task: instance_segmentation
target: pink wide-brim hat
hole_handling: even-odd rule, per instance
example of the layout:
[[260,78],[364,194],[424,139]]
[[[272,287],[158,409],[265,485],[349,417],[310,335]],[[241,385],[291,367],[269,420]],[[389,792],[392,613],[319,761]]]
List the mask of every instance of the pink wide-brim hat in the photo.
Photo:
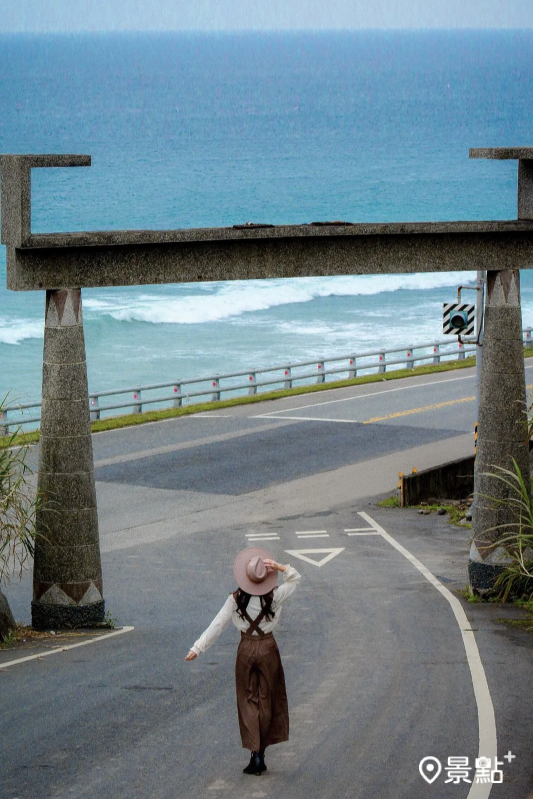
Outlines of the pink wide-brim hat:
[[267,569],[263,562],[264,558],[273,559],[271,554],[268,550],[258,547],[249,547],[239,552],[235,559],[233,570],[235,580],[238,586],[244,591],[252,595],[258,596],[269,593],[277,584],[278,578],[277,570],[267,574]]

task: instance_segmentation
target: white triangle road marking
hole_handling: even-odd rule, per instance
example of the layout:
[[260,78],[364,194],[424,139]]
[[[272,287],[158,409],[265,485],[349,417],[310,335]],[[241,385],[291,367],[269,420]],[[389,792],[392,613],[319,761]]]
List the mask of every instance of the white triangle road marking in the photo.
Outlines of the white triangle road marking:
[[[346,548],[341,548],[315,549],[293,550],[284,550],[287,554],[292,555],[302,560],[318,567],[322,567],[326,563],[341,553]],[[323,554],[325,553],[329,553],[319,561],[318,561],[306,556],[313,554]]]

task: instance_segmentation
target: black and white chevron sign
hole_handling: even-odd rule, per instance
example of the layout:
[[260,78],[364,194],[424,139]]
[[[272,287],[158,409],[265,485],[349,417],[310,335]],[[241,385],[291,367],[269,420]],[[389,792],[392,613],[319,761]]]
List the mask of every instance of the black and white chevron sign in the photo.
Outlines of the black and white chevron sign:
[[[473,335],[475,323],[475,304],[448,303],[443,304],[443,333],[455,335]],[[462,312],[466,312],[467,316],[467,323],[465,328],[462,324],[461,321]]]

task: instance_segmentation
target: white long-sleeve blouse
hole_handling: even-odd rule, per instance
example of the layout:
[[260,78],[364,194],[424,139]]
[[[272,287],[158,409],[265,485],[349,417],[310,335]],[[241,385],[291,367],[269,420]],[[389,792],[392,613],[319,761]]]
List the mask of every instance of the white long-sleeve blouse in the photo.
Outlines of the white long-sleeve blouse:
[[[237,605],[232,593],[230,594],[222,608],[208,627],[190,649],[197,655],[206,651],[219,637],[232,621],[239,631],[245,632],[249,626],[249,622],[239,616],[237,612]],[[269,620],[263,618],[259,624],[260,629],[267,633],[273,631],[279,621],[282,603],[292,594],[301,580],[301,574],[289,564],[283,573],[284,583],[275,587],[272,608],[275,612],[275,617]],[[246,611],[253,620],[261,613],[260,597],[252,595]],[[254,635],[260,635],[254,631]]]

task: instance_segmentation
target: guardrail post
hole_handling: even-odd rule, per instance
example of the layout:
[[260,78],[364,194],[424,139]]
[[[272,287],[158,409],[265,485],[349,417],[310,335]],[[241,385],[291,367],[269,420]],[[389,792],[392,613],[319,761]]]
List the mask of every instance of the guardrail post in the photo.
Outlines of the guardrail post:
[[212,384],[215,389],[215,390],[212,395],[212,400],[213,402],[218,401],[220,401],[220,390],[219,392],[220,385],[220,381],[218,376],[216,376],[213,380]]
[[460,360],[464,360],[465,358],[464,344],[462,342],[458,342],[459,351],[458,358]]
[[90,421],[96,421],[100,419],[99,401],[99,397],[95,396],[90,398]]
[[317,384],[321,384],[325,383],[324,365],[324,361],[319,361],[317,367],[318,371]]
[[384,351],[379,353],[379,358],[380,364],[378,367],[378,373],[385,373],[386,371],[386,360]]
[[0,436],[7,436],[9,433],[8,415],[8,411],[4,410],[3,412],[0,412]]
[[136,399],[136,404],[133,405],[132,413],[134,414],[138,414],[142,413],[141,393],[141,389],[137,389],[134,394],[133,397],[135,401]]
[[284,384],[284,389],[289,389],[293,388],[291,367],[287,366],[284,370],[285,379]]
[[182,387],[180,383],[176,383],[175,385],[174,383],[173,389],[174,393],[178,395],[174,400],[173,403],[173,407],[176,408],[182,407],[182,396],[181,398],[182,391]]
[[407,350],[407,355],[406,368],[410,369],[414,369],[414,360],[413,349],[412,347]]
[[255,372],[249,375],[249,379],[250,383],[248,391],[248,395],[257,395],[256,374]]
[[437,342],[434,343],[433,352],[434,354],[432,363],[435,365],[440,363],[441,359],[440,358],[440,344]]
[[524,346],[526,347],[531,346],[532,342],[532,329],[533,328],[529,327],[525,329],[525,335]]
[[350,368],[348,372],[348,379],[352,379],[356,377],[357,375],[356,356],[352,356],[349,361]]

